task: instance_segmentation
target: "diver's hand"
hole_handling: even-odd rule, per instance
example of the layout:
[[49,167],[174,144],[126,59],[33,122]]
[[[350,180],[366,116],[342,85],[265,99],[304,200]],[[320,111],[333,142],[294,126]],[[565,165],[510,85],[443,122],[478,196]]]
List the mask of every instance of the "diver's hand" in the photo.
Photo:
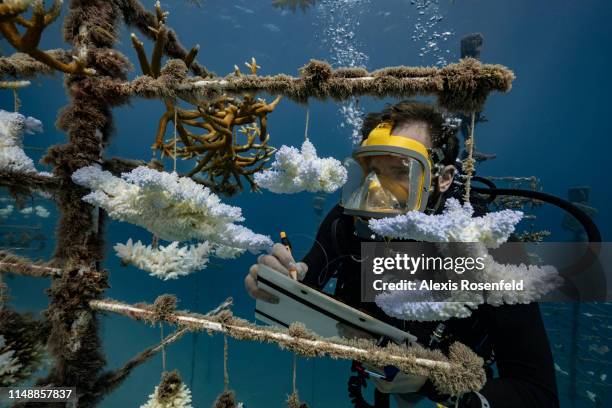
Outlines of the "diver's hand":
[[249,270],[249,274],[245,278],[245,286],[247,291],[251,297],[272,303],[278,303],[278,298],[262,289],[258,288],[257,281],[258,265],[264,265],[287,276],[291,276],[290,270],[297,271],[297,276],[298,280],[302,280],[306,274],[308,267],[304,262],[296,263],[288,249],[284,245],[277,243],[272,248],[270,254],[260,256],[257,261],[257,264],[252,265]]

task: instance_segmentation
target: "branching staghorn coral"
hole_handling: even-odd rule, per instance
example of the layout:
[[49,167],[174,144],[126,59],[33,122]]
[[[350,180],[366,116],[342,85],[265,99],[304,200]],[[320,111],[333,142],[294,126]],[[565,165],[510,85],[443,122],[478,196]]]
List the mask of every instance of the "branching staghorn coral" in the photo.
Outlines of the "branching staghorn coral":
[[[273,111],[280,100],[280,96],[269,104],[262,100],[245,95],[242,99],[221,97],[210,103],[200,103],[195,110],[185,110],[173,106],[161,119],[153,148],[161,150],[165,154],[185,159],[195,158],[197,164],[186,175],[217,192],[230,196],[243,190],[242,178],[246,179],[252,191],[257,191],[258,187],[253,177],[261,171],[275,150],[268,145],[269,137],[267,130],[267,114]],[[169,122],[173,121],[176,114],[177,141],[181,146],[175,146],[173,138],[167,142],[163,139]]]
[[[16,49],[31,56],[33,58],[61,72],[73,74],[84,74],[86,75],[95,73],[94,69],[85,67],[86,54],[82,53],[74,57],[72,62],[66,63],[53,57],[53,55],[39,49],[38,46],[44,29],[46,28],[58,18],[61,12],[62,0],[54,0],[51,8],[47,11],[44,7],[44,1],[40,0],[35,0],[32,2],[32,17],[28,20],[19,15],[14,17],[0,20],[0,31],[10,44]],[[25,27],[25,31],[22,35],[17,26]]]
[[511,281],[523,281],[524,290],[472,291],[459,291],[440,298],[430,291],[396,291],[381,293],[375,297],[376,304],[390,316],[407,320],[427,321],[444,320],[454,317],[467,317],[480,304],[485,303],[494,305],[536,302],[544,295],[557,288],[563,282],[557,271],[553,266],[498,264],[488,252],[486,248],[496,248],[506,242],[523,215],[520,211],[506,210],[489,213],[480,217],[473,217],[472,204],[466,203],[462,206],[457,199],[452,198],[447,201],[444,213],[437,215],[429,215],[418,212],[411,212],[394,217],[369,220],[369,227],[380,236],[437,243],[442,254],[449,249],[444,243],[453,242],[467,243],[459,249],[474,259],[482,257],[484,268],[473,276],[472,281],[488,282]]
[[[123,16],[125,23],[129,26],[137,27],[142,34],[156,41],[157,36],[155,30],[151,30],[152,27],[157,27],[160,21],[161,6],[156,1],[155,8],[155,12],[149,12],[139,0],[115,0]],[[171,58],[185,60],[189,60],[189,55],[194,53],[194,49],[187,51],[181,44],[175,32],[171,28],[166,28],[166,39],[161,50],[164,54]],[[214,75],[194,60],[188,66],[194,74],[204,78],[214,76]],[[165,20],[165,16],[162,13],[161,17]],[[195,50],[197,53],[197,46]]]
[[255,182],[261,187],[276,193],[289,194],[303,191],[332,193],[341,187],[347,180],[347,171],[339,161],[333,158],[319,158],[313,144],[307,138],[301,147],[301,151],[295,148],[283,145],[275,154],[275,159],[270,168],[259,173],[255,174]]
[[0,23],[8,21],[12,21],[19,16],[19,15],[27,10],[33,1],[34,0],[5,0],[0,5]]
[[165,280],[177,278],[205,268],[213,251],[210,244],[206,242],[195,245],[191,245],[179,247],[180,243],[175,241],[166,246],[160,245],[154,248],[151,246],[146,246],[139,241],[134,244],[130,238],[126,244],[116,244],[114,248],[117,254],[124,264],[132,264],[139,268],[149,272],[153,276]]
[[522,219],[523,213],[511,210],[505,210],[489,213],[481,217],[473,217],[474,210],[469,202],[461,205],[457,199],[451,198],[446,201],[444,213],[437,215],[428,215],[421,212],[413,211],[398,216],[379,219],[372,219],[368,222],[371,229],[379,235],[392,238],[409,239],[428,242],[479,242],[485,244],[489,248],[495,248],[507,241],[518,222]]
[[[187,175],[217,192],[230,195],[243,190],[241,178],[246,178],[252,190],[257,190],[257,186],[253,180],[253,175],[260,171],[274,150],[268,144],[269,136],[267,132],[267,114],[272,112],[281,98],[277,98],[270,104],[247,95],[239,99],[222,95],[209,101],[198,98],[187,98],[195,109],[183,109],[179,107],[175,98],[164,97],[166,111],[160,119],[153,149],[173,158],[196,159],[197,163]],[[179,71],[181,66],[172,61],[162,71],[162,51],[168,39],[168,30],[165,25],[167,13],[163,12],[158,1],[156,5],[157,25],[150,28],[156,40],[150,60],[146,55],[143,43],[132,33],[132,42],[136,50],[143,74],[156,79],[172,69],[173,64]],[[186,69],[191,66],[198,51],[198,47],[194,47],[183,59]],[[175,139],[165,140],[168,126],[172,123],[178,135]],[[258,66],[254,58],[251,63],[247,63],[252,75],[256,75]],[[238,140],[241,135],[246,143],[239,144]],[[200,173],[204,174],[205,178],[197,177]]]
[[207,241],[217,245],[256,252],[271,247],[272,243],[269,237],[256,234],[245,227],[234,223],[244,220],[240,208],[223,204],[218,197],[208,189],[185,177],[180,177],[175,173],[164,173],[145,167],[139,167],[129,173],[125,173],[119,178],[94,166],[76,170],[72,178],[76,184],[92,189],[93,192],[83,197],[84,201],[105,209],[111,218],[129,222],[143,227],[162,239],[170,241],[184,241],[192,239]]

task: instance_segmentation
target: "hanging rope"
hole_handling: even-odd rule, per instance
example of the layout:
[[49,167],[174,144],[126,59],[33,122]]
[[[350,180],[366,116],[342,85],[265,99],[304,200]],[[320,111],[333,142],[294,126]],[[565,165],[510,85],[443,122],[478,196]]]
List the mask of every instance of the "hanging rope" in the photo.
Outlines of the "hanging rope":
[[174,144],[173,149],[174,147],[173,160],[173,172],[177,173],[176,172],[177,156],[177,117],[178,119],[177,108],[175,104],[174,109],[174,133],[173,131]]
[[158,239],[157,235],[153,234],[152,237],[152,247],[153,249],[157,249],[159,243],[159,239]]
[[286,402],[287,404],[287,408],[307,408],[308,406],[304,402],[300,401],[299,396],[297,389],[297,357],[295,353],[293,353],[292,366],[292,393],[288,397]]
[[162,372],[166,372],[166,350],[164,340],[164,336],[163,323],[160,322],[160,335],[161,341],[162,347],[161,345],[162,357]]
[[304,135],[304,139],[307,140],[308,138],[309,119],[309,107],[307,107],[306,110],[305,128]]
[[229,381],[228,362],[228,341],[227,336],[224,336],[224,391],[228,391],[229,387]]
[[297,394],[296,380],[297,374],[297,357],[295,353],[293,355],[292,380],[292,392],[295,394]]
[[229,389],[229,381],[228,358],[228,340],[227,336],[224,336],[224,351],[223,355],[224,359],[224,390],[217,398],[213,405],[213,408],[234,408],[242,406],[242,403],[236,401],[235,395],[234,391]]
[[468,154],[467,158],[463,161],[462,166],[466,178],[464,186],[465,186],[465,190],[464,201],[468,203],[470,202],[471,184],[471,180],[473,176],[474,168],[474,161],[473,157],[474,145],[475,114],[476,112],[471,112],[471,120],[469,138],[465,142],[465,147]]
[[18,93],[17,88],[13,88],[14,107],[14,112],[19,112],[21,105],[21,101],[18,95]]
[[[189,384],[189,388],[193,391],[193,385],[195,377],[196,369],[196,356],[198,344],[198,332],[194,331],[192,335],[192,347],[191,370]],[[199,310],[199,290],[200,286],[199,279],[199,274],[195,274],[195,283],[194,288],[195,292],[193,305],[195,310]]]

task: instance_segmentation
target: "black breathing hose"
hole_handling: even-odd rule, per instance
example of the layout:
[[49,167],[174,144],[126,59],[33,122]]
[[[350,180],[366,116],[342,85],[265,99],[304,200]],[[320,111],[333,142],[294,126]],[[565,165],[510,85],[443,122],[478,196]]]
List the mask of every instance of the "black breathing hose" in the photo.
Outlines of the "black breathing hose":
[[[566,279],[566,284],[561,290],[575,299],[578,295],[578,291],[568,279],[576,276],[582,273],[594,263],[597,259],[601,250],[602,237],[598,228],[588,214],[577,206],[568,201],[547,193],[532,190],[514,189],[502,189],[496,188],[495,184],[490,180],[476,176],[471,179],[486,184],[489,188],[485,188],[472,186],[472,191],[490,196],[488,203],[492,202],[497,196],[514,196],[523,197],[545,202],[556,206],[562,209],[574,217],[583,227],[587,235],[587,239],[589,243],[585,252],[578,262],[572,265],[559,271],[559,274]],[[602,284],[605,283],[605,277],[602,270],[599,277]],[[599,298],[605,299],[605,295],[602,293]]]
[[488,202],[492,202],[498,195],[509,196],[515,196],[529,198],[545,202],[556,206],[564,210],[575,218],[583,227],[587,233],[588,241],[592,243],[597,242],[602,242],[601,233],[589,215],[572,203],[553,195],[537,191],[518,189],[500,189],[490,180],[476,176],[471,179],[487,185],[490,188],[484,188],[472,186],[472,190],[477,193],[490,195]]

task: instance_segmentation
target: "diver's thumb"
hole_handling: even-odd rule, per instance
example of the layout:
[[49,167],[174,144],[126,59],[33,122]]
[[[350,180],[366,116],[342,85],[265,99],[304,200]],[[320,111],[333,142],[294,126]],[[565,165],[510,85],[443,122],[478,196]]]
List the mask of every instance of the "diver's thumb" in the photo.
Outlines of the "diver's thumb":
[[308,270],[308,266],[306,263],[302,262],[298,262],[296,265],[296,268],[298,272],[298,280],[303,280]]

